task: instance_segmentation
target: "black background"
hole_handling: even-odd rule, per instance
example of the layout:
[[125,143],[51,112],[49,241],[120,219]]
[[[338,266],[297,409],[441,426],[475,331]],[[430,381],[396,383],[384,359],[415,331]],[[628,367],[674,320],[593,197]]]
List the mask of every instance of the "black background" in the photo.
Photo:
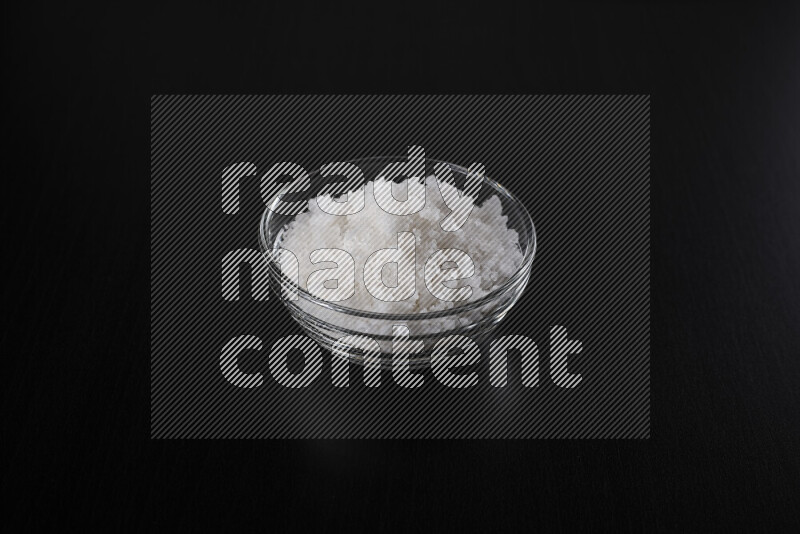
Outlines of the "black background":
[[[797,7],[737,7],[726,4],[529,6],[523,9],[491,5],[479,9],[396,6],[365,9],[342,5],[194,3],[190,6],[94,6],[31,2],[5,7],[4,42],[7,141],[4,162],[4,351],[5,360],[3,485],[6,505],[29,528],[56,521],[61,526],[270,528],[281,529],[320,519],[329,531],[336,526],[425,530],[455,525],[593,530],[612,525],[625,530],[706,530],[717,527],[750,530],[797,526],[800,491],[800,287],[799,18]],[[148,194],[149,96],[156,93],[284,93],[651,93],[652,159],[652,291],[651,439],[647,441],[445,441],[439,442],[149,441]]]

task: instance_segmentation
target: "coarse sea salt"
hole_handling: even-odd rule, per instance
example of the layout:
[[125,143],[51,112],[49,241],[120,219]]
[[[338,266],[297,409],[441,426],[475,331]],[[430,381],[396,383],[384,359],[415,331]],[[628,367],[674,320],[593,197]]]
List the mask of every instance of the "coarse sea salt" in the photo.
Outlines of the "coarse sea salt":
[[[283,230],[278,241],[279,248],[290,251],[296,256],[299,266],[298,284],[307,291],[307,282],[312,272],[337,265],[329,262],[312,263],[310,256],[314,250],[335,248],[348,252],[355,263],[355,287],[352,296],[335,304],[352,309],[375,313],[410,314],[447,310],[481,298],[500,286],[519,269],[523,262],[518,233],[507,226],[508,217],[502,214],[501,200],[495,195],[476,205],[472,197],[462,197],[474,205],[468,219],[458,231],[444,231],[440,223],[453,211],[445,204],[442,192],[448,199],[455,187],[430,175],[425,181],[425,204],[423,210],[407,215],[396,215],[385,212],[374,199],[374,182],[365,183],[365,206],[360,212],[347,215],[333,215],[322,210],[314,199],[309,202],[307,210],[299,214]],[[398,235],[401,231],[414,233],[415,290],[409,298],[397,301],[387,301],[375,298],[364,284],[364,266],[370,256],[380,249],[398,248]],[[473,289],[468,298],[454,302],[440,299],[433,295],[426,285],[424,277],[426,262],[433,254],[442,249],[457,249],[467,254],[474,264],[474,275],[442,283],[449,288],[469,286]],[[397,264],[388,263],[381,273],[383,283],[389,288],[398,285]],[[354,318],[347,326],[369,328],[369,321]],[[395,191],[405,191],[407,185],[401,182],[393,185]],[[470,313],[470,320],[477,320],[481,314]],[[307,304],[302,302],[301,307],[310,311]]]

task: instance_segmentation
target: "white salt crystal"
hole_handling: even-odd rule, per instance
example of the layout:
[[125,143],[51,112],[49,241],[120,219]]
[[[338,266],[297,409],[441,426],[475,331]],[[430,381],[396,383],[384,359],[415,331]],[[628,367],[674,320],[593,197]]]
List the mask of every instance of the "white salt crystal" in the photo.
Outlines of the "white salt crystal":
[[[434,176],[426,178],[425,207],[419,212],[409,215],[393,215],[382,210],[373,197],[374,182],[365,183],[365,207],[360,212],[344,216],[332,215],[321,210],[315,200],[311,200],[306,211],[299,214],[284,230],[280,238],[279,247],[293,252],[299,262],[299,285],[305,290],[309,275],[315,270],[336,267],[330,263],[312,264],[309,254],[316,249],[335,248],[348,252],[355,261],[355,292],[351,298],[336,303],[349,308],[380,313],[421,313],[448,309],[479,299],[501,285],[518,270],[523,260],[517,232],[507,227],[507,216],[503,215],[501,201],[497,196],[489,197],[481,206],[475,205],[465,224],[457,231],[445,233],[440,224],[452,211],[445,203],[439,188],[454,188],[451,184],[437,182]],[[399,232],[412,232],[416,238],[415,261],[415,291],[412,297],[402,301],[384,302],[372,296],[366,288],[364,282],[364,264],[373,252],[398,246]],[[434,297],[425,285],[424,270],[427,259],[440,249],[458,249],[466,253],[474,262],[474,276],[444,283],[448,287],[454,288],[468,285],[472,287],[472,294],[468,299],[456,302],[448,302]],[[397,285],[396,266],[384,268],[383,281],[387,286]],[[395,185],[395,191],[405,191],[405,183]]]

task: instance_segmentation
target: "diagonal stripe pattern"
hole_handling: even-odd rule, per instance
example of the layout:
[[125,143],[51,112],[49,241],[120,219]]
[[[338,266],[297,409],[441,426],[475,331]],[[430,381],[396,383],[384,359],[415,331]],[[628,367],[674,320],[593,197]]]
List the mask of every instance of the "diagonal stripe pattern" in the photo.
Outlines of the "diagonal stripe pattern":
[[[650,436],[650,98],[646,96],[594,95],[542,96],[353,95],[345,96],[234,96],[174,95],[151,98],[151,437],[158,438],[641,438]],[[478,343],[476,353],[465,340],[442,343],[441,354],[471,364],[448,369],[452,387],[442,385],[433,369],[399,371],[400,384],[389,369],[356,366],[331,357],[303,335],[274,292],[265,299],[265,276],[252,252],[258,250],[257,227],[265,202],[281,191],[298,191],[308,186],[336,195],[359,187],[365,179],[350,167],[330,164],[376,155],[410,156],[409,147],[424,147],[426,157],[460,164],[495,179],[518,196],[534,217],[539,245],[528,288],[494,334],[494,349],[508,361],[490,360],[491,340]],[[297,177],[290,189],[263,178],[289,171]],[[327,183],[305,183],[304,173],[326,166]],[[386,206],[403,197],[389,187],[379,193]],[[399,327],[395,336],[399,350],[414,351]],[[287,213],[303,208],[287,199]]]

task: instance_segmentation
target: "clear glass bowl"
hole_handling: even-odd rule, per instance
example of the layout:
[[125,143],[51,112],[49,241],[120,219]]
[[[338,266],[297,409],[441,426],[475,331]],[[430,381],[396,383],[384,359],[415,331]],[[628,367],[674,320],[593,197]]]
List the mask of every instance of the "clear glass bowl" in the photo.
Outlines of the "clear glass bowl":
[[[481,298],[443,311],[406,314],[377,313],[348,307],[342,303],[330,302],[316,298],[285,276],[271,251],[280,247],[281,233],[296,215],[282,215],[267,207],[260,221],[259,234],[260,247],[269,267],[270,279],[273,289],[289,288],[299,296],[296,300],[281,299],[288,311],[308,335],[323,348],[339,356],[360,364],[365,364],[365,352],[355,348],[344,350],[334,344],[343,337],[355,335],[367,336],[377,341],[382,351],[379,355],[381,368],[392,368],[392,330],[395,325],[405,325],[410,333],[408,341],[425,348],[409,357],[411,369],[430,365],[430,353],[437,341],[451,335],[466,336],[479,343],[487,338],[516,302],[527,285],[536,249],[536,232],[529,213],[519,200],[497,182],[485,176],[476,201],[480,205],[495,194],[501,201],[503,215],[508,217],[507,225],[518,233],[523,260],[517,271],[500,286]],[[369,158],[350,161],[362,169],[365,181],[373,181],[389,163],[406,161],[406,156]],[[290,194],[287,201],[314,199],[324,182],[317,171],[311,173],[311,187],[309,191]],[[459,165],[447,163],[455,177],[455,185],[463,190],[467,169]],[[432,175],[437,160],[426,159],[426,176]]]

